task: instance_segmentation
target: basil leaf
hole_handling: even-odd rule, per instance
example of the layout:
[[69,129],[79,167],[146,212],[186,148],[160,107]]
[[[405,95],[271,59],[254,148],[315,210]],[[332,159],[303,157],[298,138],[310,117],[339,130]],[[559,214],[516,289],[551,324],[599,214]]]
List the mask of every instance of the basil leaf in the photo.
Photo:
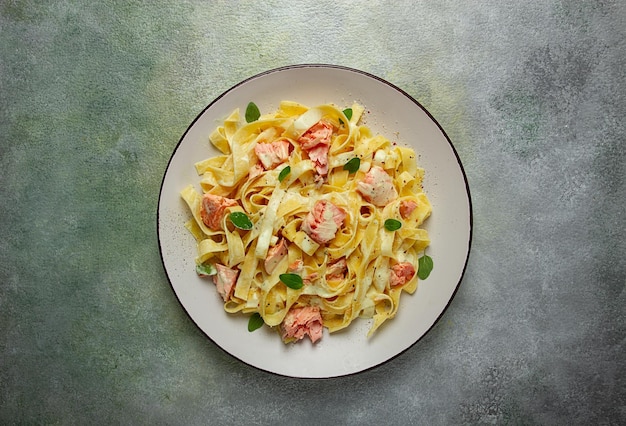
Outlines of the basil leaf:
[[384,222],[384,226],[386,230],[391,231],[395,231],[401,228],[402,224],[401,222],[395,219],[388,219]]
[[346,117],[349,121],[352,118],[353,112],[352,108],[348,108],[344,110],[343,111],[343,112]]
[[196,265],[196,271],[199,277],[206,277],[214,275],[218,274],[217,273],[217,269],[211,264],[198,264],[200,265]]
[[250,316],[248,323],[248,332],[252,332],[258,329],[264,325],[264,321],[262,317],[261,317],[259,313],[255,313]]
[[230,221],[238,228],[244,230],[248,230],[252,229],[253,225],[248,217],[245,213],[241,212],[234,212],[229,215]]
[[289,273],[279,274],[279,279],[288,287],[296,290],[302,288],[303,286],[303,281],[301,276],[297,274]]
[[348,161],[343,167],[344,170],[348,170],[350,175],[351,174],[352,174],[359,170],[360,166],[360,158],[356,157]]
[[279,174],[278,178],[279,182],[282,182],[287,175],[291,172],[291,170],[290,166],[285,166],[287,167],[283,168]]
[[257,106],[254,102],[250,102],[247,106],[245,114],[245,118],[247,123],[250,123],[255,121],[258,120],[260,116],[260,112],[258,107]]
[[419,279],[424,280],[428,277],[432,270],[434,265],[432,258],[426,255],[424,255],[418,259],[418,275]]

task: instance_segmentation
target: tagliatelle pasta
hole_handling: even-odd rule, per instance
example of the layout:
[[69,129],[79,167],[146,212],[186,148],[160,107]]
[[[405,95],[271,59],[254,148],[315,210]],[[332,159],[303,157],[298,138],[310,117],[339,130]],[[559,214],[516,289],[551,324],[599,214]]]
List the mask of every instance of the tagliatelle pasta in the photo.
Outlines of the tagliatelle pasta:
[[210,276],[223,300],[225,312],[258,315],[266,325],[279,330],[285,342],[296,341],[308,335],[314,343],[321,337],[323,327],[331,333],[346,328],[358,317],[373,319],[368,336],[396,314],[402,292],[414,293],[417,288],[418,260],[430,242],[428,234],[421,226],[431,213],[431,205],[422,188],[424,170],[418,166],[414,149],[397,145],[381,135],[374,135],[367,126],[360,124],[364,108],[356,103],[344,110],[330,104],[311,107],[283,100],[276,111],[246,123],[236,109],[208,137],[221,154],[196,163],[195,167],[200,177],[200,191],[192,183],[180,192],[194,217],[185,224],[198,242],[197,266],[200,274]]

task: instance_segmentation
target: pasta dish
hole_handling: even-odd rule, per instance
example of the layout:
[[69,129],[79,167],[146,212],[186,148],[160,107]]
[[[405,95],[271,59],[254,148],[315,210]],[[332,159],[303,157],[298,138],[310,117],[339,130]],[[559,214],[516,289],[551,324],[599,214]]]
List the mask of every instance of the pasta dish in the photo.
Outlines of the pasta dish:
[[195,168],[199,176],[199,189],[191,183],[180,192],[193,217],[185,225],[197,241],[196,272],[215,285],[226,312],[250,315],[249,331],[264,325],[279,331],[284,342],[295,342],[307,337],[314,343],[322,337],[324,328],[331,334],[347,327],[358,318],[371,319],[368,338],[387,320],[395,317],[403,291],[412,294],[416,291],[426,248],[430,243],[428,232],[421,226],[431,213],[431,205],[422,187],[424,170],[418,166],[415,150],[394,143],[382,135],[374,134],[362,121],[365,108],[357,103],[343,110],[332,104],[310,107],[291,101],[282,101],[276,111],[263,115],[253,103],[248,104],[244,120],[237,108],[208,137],[221,154],[196,163]]

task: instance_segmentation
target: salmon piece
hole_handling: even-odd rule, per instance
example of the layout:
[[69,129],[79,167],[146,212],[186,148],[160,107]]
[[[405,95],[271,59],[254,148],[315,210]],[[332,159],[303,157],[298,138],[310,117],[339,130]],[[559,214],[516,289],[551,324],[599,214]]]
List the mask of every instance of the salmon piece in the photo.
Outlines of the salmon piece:
[[302,259],[297,259],[288,266],[288,272],[290,273],[294,273],[299,275],[303,272],[304,264],[304,263]]
[[236,200],[212,194],[204,194],[202,200],[200,213],[203,222],[210,230],[217,230],[221,229],[221,223],[224,216],[225,209],[229,207],[237,206],[238,204]]
[[302,259],[298,259],[291,263],[288,267],[288,272],[300,275],[302,277],[304,285],[310,285],[319,278],[319,274],[315,272],[305,276],[301,275],[304,271],[304,263]]
[[298,140],[302,150],[306,152],[313,163],[318,174],[324,177],[328,172],[328,155],[333,131],[333,127],[330,123],[320,120],[306,131]]
[[274,168],[288,159],[292,146],[287,140],[279,140],[269,143],[257,143],[254,148],[255,153],[266,171]]
[[400,202],[399,211],[402,218],[407,219],[411,214],[417,207],[417,202],[413,200],[404,200]]
[[265,170],[262,164],[257,163],[250,169],[249,174],[249,179],[253,179],[258,176],[262,174],[264,171]]
[[320,120],[301,135],[298,142],[303,150],[309,150],[320,144],[330,145],[332,133],[333,133],[333,127],[330,123]]
[[329,145],[317,145],[317,146],[306,152],[311,160],[318,175],[322,176],[326,176],[328,172],[329,167],[328,166]]
[[341,209],[330,202],[326,200],[318,200],[315,204],[312,211],[308,213],[303,222],[301,228],[312,239],[319,244],[326,244],[335,237],[336,233],[346,217],[346,213]]
[[391,287],[402,285],[408,282],[412,279],[416,272],[414,267],[411,263],[407,262],[402,262],[392,266],[391,270],[390,279],[390,285]]
[[391,177],[379,166],[373,166],[366,174],[362,181],[357,183],[357,191],[360,192],[364,199],[379,207],[385,206],[390,202],[397,198],[398,194]]
[[264,264],[265,271],[269,274],[271,274],[279,263],[288,253],[287,245],[282,237],[277,244],[269,248]]
[[313,343],[322,338],[323,327],[323,323],[319,308],[320,307],[306,306],[307,307],[295,308],[290,309],[282,323],[282,336],[283,340],[294,339],[299,340],[303,339],[307,334]]
[[325,277],[327,281],[341,280],[345,279],[346,275],[348,271],[347,265],[345,257],[336,260],[329,264],[327,268]]
[[232,296],[235,286],[239,272],[239,270],[231,269],[223,265],[219,264],[214,264],[217,270],[217,274],[212,276],[218,292],[225,302]]

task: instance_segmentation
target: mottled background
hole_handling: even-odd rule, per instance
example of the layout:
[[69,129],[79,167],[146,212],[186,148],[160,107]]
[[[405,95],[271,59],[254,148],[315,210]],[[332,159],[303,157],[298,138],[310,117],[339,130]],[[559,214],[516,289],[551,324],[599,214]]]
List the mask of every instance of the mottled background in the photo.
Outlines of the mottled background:
[[[625,301],[626,264],[625,229],[626,3],[622,1],[326,1],[173,1],[1,0],[0,15],[0,423],[57,424],[494,424],[626,424]],[[298,380],[268,374],[240,363],[210,342],[187,317],[169,286],[159,258],[156,230],[158,191],[169,156],[189,123],[211,100],[241,80],[261,71],[294,63],[332,63],[362,69],[398,85],[427,107],[449,134],[466,168],[474,207],[474,240],[467,272],[458,293],[442,319],[426,337],[392,362],[358,375],[328,380]]]

